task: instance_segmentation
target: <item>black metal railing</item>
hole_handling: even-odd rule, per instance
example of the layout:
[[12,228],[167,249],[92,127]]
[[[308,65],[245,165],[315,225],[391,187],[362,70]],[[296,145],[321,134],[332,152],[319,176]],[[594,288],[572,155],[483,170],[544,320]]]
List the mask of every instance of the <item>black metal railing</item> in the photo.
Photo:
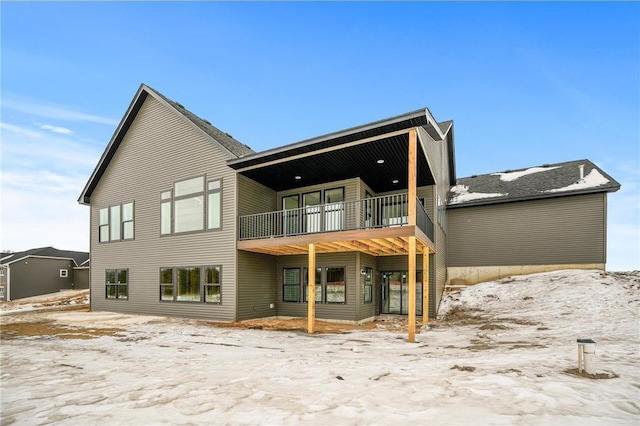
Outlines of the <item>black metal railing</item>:
[[[239,221],[239,240],[245,240],[291,236],[349,230],[384,228],[396,226],[404,226],[408,224],[408,193],[373,197],[359,200],[324,204],[284,210],[240,216]],[[426,235],[433,240],[433,225],[419,199],[417,205],[417,224]]]

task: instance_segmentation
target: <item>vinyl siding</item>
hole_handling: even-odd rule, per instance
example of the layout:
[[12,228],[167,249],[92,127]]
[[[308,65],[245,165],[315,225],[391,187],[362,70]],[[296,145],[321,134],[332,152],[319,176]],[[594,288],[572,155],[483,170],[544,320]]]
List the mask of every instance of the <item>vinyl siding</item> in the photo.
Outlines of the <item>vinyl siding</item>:
[[[357,252],[349,252],[345,253],[316,254],[316,267],[345,267],[346,283],[346,304],[332,304],[320,303],[316,304],[316,319],[329,319],[351,321],[358,321],[357,312],[358,282],[356,274]],[[308,264],[308,256],[291,255],[293,256],[277,256],[276,280],[278,315],[288,317],[307,317],[307,303],[283,302],[283,268],[305,268]]]
[[[62,289],[72,289],[74,269],[74,263],[72,260],[64,259],[40,258],[36,257],[28,257],[9,265],[10,271],[10,299],[14,300],[33,296],[53,293],[58,292]],[[67,277],[60,277],[60,269],[65,269],[69,272]]]
[[466,266],[534,265],[557,264],[605,263],[606,243],[606,193],[600,193],[493,205],[450,209],[448,213],[449,220],[448,249],[448,267]]
[[[242,251],[238,251],[238,277],[237,281],[238,285],[238,297],[237,320],[244,320],[256,318],[275,316],[277,311],[276,280],[276,257],[267,255]],[[269,308],[272,303],[274,308]]]
[[238,184],[238,215],[248,215],[275,211],[279,210],[275,191],[240,174],[237,174]]
[[[235,319],[236,295],[236,187],[235,172],[226,166],[227,156],[207,137],[176,112],[152,97],[148,96],[91,196],[91,310],[99,310],[158,315],[179,316],[231,321]],[[220,230],[160,237],[160,193],[172,189],[175,181],[206,174],[206,179],[222,179],[222,213]],[[164,267],[222,265],[222,304],[213,304],[159,301],[159,268]],[[135,240],[106,243],[98,243],[99,208],[134,201]],[[129,300],[105,300],[105,269],[129,269]]]

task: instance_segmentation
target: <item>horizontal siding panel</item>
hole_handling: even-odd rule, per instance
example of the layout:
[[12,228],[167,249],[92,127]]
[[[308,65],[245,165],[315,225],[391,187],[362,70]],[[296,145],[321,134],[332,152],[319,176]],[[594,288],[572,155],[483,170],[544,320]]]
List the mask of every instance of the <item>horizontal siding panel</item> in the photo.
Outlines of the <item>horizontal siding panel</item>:
[[[277,311],[276,286],[276,257],[262,254],[241,251],[237,251],[238,261],[238,297],[237,320],[244,320],[265,317],[275,316]],[[274,308],[269,307],[272,303]]]
[[448,266],[490,266],[595,263],[605,263],[605,194],[590,194],[549,199],[518,202],[513,203],[452,209],[448,211],[449,225],[448,246]]
[[[200,131],[184,121],[183,117],[149,96],[142,106],[91,197],[91,269],[92,309],[154,315],[180,316],[227,321],[235,320],[236,294],[236,207],[236,190],[235,171],[226,166],[227,156]],[[160,237],[160,192],[173,189],[173,182],[205,174],[207,179],[222,179],[222,228],[215,231]],[[222,304],[184,303],[159,302],[159,267],[222,265]],[[135,203],[135,239],[131,241],[98,243],[98,217],[100,208],[131,201]],[[129,268],[129,300],[104,300],[105,284],[104,270]]]

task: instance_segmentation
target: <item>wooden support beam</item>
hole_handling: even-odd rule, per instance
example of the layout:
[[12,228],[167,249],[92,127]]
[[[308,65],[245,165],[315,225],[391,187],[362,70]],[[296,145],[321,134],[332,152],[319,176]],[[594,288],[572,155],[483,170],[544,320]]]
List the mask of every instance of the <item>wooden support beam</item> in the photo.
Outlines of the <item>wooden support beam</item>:
[[429,251],[428,247],[424,246],[423,249],[422,263],[423,263],[423,284],[423,325],[427,325],[429,321],[429,278],[430,274],[429,267]]
[[307,293],[308,313],[308,320],[307,331],[310,335],[314,333],[315,315],[315,283],[316,261],[315,244],[311,243],[308,247],[308,289]]
[[412,236],[413,237],[409,237],[408,280],[409,284],[408,295],[408,341],[412,343],[415,342],[416,304],[416,238]]
[[415,129],[411,129],[409,132],[408,163],[408,226],[416,226],[416,217],[417,185],[417,133]]

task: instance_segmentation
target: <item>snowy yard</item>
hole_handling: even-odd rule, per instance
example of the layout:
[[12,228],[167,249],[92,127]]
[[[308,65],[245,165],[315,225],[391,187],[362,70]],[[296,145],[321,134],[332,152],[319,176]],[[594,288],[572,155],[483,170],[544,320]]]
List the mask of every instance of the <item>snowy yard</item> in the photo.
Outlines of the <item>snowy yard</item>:
[[[407,343],[406,320],[387,317],[369,326],[337,333],[308,335],[301,331],[278,331],[219,326],[203,321],[127,315],[77,309],[77,304],[56,310],[39,303],[3,305],[1,358],[1,424],[108,424],[320,424],[324,425],[395,424],[638,425],[640,421],[640,274],[587,271],[560,271],[481,284],[446,296],[440,309],[441,317],[416,336],[417,343]],[[577,364],[577,337],[595,339],[599,379],[574,375]]]

